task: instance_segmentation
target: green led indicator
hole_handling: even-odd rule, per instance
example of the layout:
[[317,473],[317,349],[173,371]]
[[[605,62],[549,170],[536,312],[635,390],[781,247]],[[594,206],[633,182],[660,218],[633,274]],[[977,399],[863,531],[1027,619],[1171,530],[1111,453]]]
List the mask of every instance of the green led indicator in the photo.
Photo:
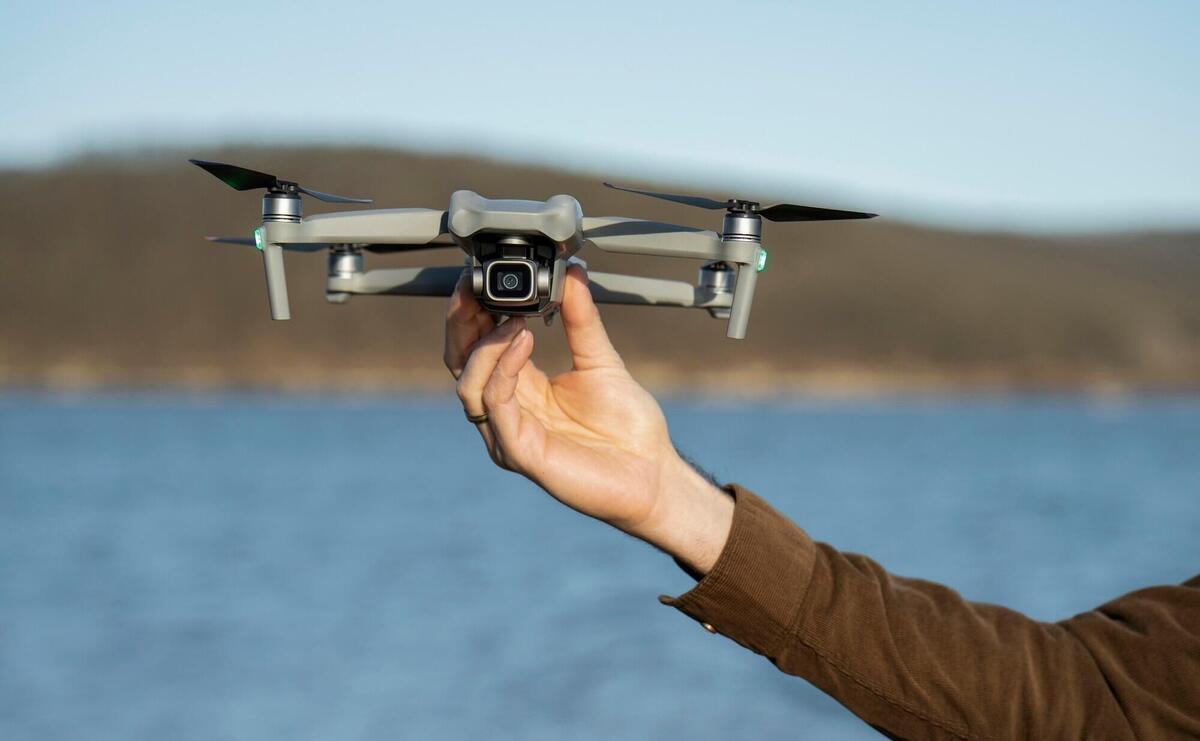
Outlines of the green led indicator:
[[757,272],[763,272],[766,268],[768,255],[766,250],[762,248],[759,248],[756,266]]
[[[254,234],[255,246],[259,251],[263,251],[263,240],[262,231],[261,227],[255,229]],[[762,261],[760,257],[760,265]],[[759,269],[762,270],[761,266]]]

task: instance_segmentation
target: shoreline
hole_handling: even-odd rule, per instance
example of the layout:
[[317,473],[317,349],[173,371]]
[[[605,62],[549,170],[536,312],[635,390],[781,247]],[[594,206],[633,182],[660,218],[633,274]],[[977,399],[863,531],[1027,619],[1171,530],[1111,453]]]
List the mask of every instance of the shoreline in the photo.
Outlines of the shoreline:
[[[642,366],[634,363],[630,372],[655,395],[666,399],[704,398],[751,401],[780,399],[855,400],[939,397],[1076,397],[1087,398],[1200,397],[1200,379],[1190,382],[1151,381],[1098,373],[1048,373],[1041,377],[1023,377],[997,372],[876,371],[855,367],[834,367],[783,372],[758,367],[743,371],[679,372],[660,365]],[[58,366],[38,371],[17,372],[0,366],[0,395],[29,394],[64,395],[80,394],[291,395],[345,396],[453,396],[453,383],[444,371],[391,372],[379,369],[280,369],[276,372],[232,373],[210,368],[143,369],[139,372],[103,372],[91,367]]]

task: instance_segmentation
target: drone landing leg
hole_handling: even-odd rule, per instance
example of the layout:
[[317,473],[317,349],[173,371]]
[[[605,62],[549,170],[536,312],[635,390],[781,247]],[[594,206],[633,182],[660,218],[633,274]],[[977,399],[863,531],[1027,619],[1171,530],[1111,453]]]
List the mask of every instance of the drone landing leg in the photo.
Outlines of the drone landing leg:
[[279,244],[267,243],[262,249],[269,302],[272,319],[277,320],[290,320],[290,312],[282,248]]
[[733,339],[744,339],[749,321],[758,273],[755,265],[738,264],[737,275],[729,319],[727,326],[727,337]]

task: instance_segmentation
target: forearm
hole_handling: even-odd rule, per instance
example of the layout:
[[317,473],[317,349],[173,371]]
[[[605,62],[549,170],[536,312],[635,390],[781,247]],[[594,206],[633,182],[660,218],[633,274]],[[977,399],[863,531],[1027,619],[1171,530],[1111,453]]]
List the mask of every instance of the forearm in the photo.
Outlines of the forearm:
[[816,544],[813,569],[804,601],[790,625],[788,644],[773,659],[781,670],[804,677],[872,723],[905,738],[1077,738],[1098,735],[1112,739],[1126,738],[1122,713],[1086,648],[1061,626],[1034,621],[1017,612],[998,606],[967,601],[952,589],[931,582],[894,576],[863,555],[845,554],[825,544]]
[[[1133,737],[1130,727],[1155,721],[1146,707],[1134,708],[1132,699],[1142,697],[1147,682],[1162,681],[1164,656],[1190,673],[1183,679],[1169,679],[1175,708],[1193,707],[1187,722],[1198,722],[1193,688],[1200,679],[1200,589],[1164,588],[1171,607],[1145,606],[1137,593],[1116,602],[1126,608],[1118,622],[1105,617],[1105,607],[1061,624],[1040,623],[1001,607],[969,602],[950,589],[930,582],[893,576],[869,559],[815,543],[799,528],[749,492],[732,486],[738,501],[724,550],[695,588],[679,598],[662,600],[769,659],[785,672],[804,677],[870,723],[902,738]],[[1145,620],[1163,610],[1154,630],[1141,635],[1129,628],[1132,620]],[[1105,665],[1100,646],[1123,658],[1124,677]],[[1162,737],[1176,737],[1162,726],[1150,725]]]
[[733,497],[715,485],[692,465],[680,456],[674,453],[664,456],[660,479],[660,490],[655,499],[655,505],[647,519],[632,533],[675,558],[695,575],[702,576],[709,572],[724,548],[731,528],[735,507]]

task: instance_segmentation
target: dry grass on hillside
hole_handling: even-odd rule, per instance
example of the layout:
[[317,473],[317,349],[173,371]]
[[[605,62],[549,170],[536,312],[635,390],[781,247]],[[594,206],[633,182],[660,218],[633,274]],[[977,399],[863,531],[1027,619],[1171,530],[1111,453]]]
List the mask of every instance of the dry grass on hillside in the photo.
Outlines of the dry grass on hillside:
[[[741,344],[723,339],[723,325],[700,312],[622,307],[604,309],[613,340],[637,372],[656,385],[711,386],[749,394],[785,386],[863,388],[963,386],[1074,387],[1195,387],[1200,385],[1200,234],[1137,234],[1068,238],[951,232],[884,220],[766,226],[771,265],[761,282],[749,338]],[[248,234],[257,219],[258,197],[233,192],[184,162],[185,152],[73,162],[45,171],[7,172],[0,182],[0,379],[17,384],[91,383],[378,387],[445,384],[440,366],[442,302],[430,299],[356,298],[343,307],[323,300],[324,259],[317,254],[287,257],[294,319],[284,324],[269,321],[259,259],[252,250],[204,243],[204,233]],[[606,190],[590,177],[479,160],[371,150],[296,149],[203,152],[198,154],[280,172],[329,191],[373,195],[380,206],[443,206],[453,190],[466,186],[492,197],[544,198],[563,191],[575,195],[589,214],[623,214],[715,227],[711,214]],[[698,263],[583,254],[593,267],[692,278]],[[539,329],[539,361],[554,366],[562,363],[560,332]],[[416,263],[412,258],[368,257],[368,266]],[[426,262],[457,262],[457,253],[427,253]],[[310,214],[329,207],[309,202]]]

